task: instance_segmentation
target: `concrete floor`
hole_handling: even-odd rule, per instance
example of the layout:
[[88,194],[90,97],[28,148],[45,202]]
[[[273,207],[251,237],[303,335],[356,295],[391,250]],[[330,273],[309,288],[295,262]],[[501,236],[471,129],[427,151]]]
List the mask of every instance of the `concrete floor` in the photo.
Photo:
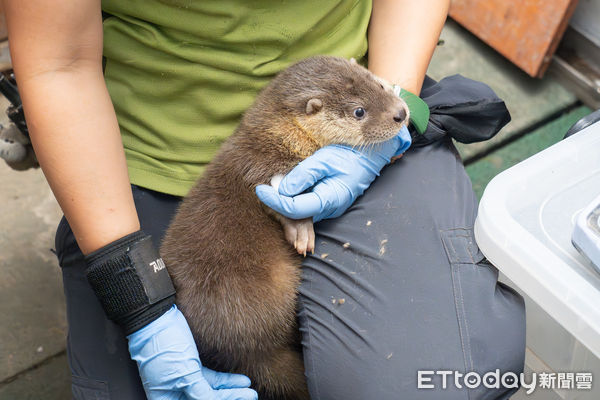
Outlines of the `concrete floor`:
[[[70,398],[69,376],[65,353],[66,324],[59,266],[52,252],[54,232],[61,215],[60,211],[40,171],[14,172],[0,161],[0,181],[3,185],[0,198],[3,211],[0,215],[0,310],[0,399],[46,399],[50,400]],[[572,122],[590,111],[578,106],[576,98],[550,77],[538,81],[530,78],[480,41],[450,20],[442,33],[443,45],[438,48],[428,73],[435,79],[458,73],[487,83],[504,99],[513,117],[512,122],[496,137],[485,143],[459,146],[477,190],[480,194],[488,181],[500,171],[559,140]],[[516,142],[515,137],[528,142]]]
[[0,399],[69,399],[68,382],[69,378],[65,355],[65,343],[66,331],[64,297],[62,291],[60,271],[53,251],[55,229],[62,214],[40,170],[17,172],[0,162],[0,181],[3,187],[0,193],[1,212],[0,217],[0,270],[2,274],[0,280],[0,363]]

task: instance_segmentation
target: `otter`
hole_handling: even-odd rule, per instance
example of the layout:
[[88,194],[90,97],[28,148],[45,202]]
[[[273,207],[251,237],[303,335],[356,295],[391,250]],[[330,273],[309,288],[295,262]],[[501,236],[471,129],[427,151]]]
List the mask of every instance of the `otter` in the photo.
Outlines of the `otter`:
[[314,250],[314,235],[312,219],[292,220],[278,214],[261,203],[255,193],[256,185],[272,183],[317,150],[327,145],[369,146],[393,138],[408,121],[408,106],[393,93],[389,85],[352,60],[328,56],[317,56],[300,61],[280,73],[264,88],[244,115],[236,131],[222,146],[199,180],[182,202],[167,231],[161,246],[161,253],[177,290],[176,303],[186,317],[197,344],[202,362],[209,369],[246,374],[261,399],[309,399],[296,319],[296,302],[302,255]]

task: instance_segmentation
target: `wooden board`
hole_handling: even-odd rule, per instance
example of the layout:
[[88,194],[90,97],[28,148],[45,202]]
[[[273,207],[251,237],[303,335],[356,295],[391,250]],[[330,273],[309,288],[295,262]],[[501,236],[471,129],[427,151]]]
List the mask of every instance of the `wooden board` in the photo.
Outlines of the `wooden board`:
[[533,77],[542,77],[575,9],[578,0],[452,0],[449,14],[455,20],[526,72]]

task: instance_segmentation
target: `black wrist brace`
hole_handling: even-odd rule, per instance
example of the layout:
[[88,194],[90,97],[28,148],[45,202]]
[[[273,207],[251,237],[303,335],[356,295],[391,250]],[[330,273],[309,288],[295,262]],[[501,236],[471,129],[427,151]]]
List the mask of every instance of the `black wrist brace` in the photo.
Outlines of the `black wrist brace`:
[[162,259],[153,245],[150,236],[138,231],[109,244],[85,257],[87,265],[86,276],[102,305],[107,317],[121,326],[127,335],[131,334],[161,316],[174,304],[175,292],[172,282]]

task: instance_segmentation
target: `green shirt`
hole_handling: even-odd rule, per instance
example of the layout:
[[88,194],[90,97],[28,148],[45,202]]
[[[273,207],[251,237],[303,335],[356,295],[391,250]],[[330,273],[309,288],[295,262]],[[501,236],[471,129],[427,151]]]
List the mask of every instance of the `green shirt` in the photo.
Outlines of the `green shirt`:
[[235,129],[243,112],[251,105],[256,95],[274,75],[297,60],[319,54],[335,55],[347,58],[364,59],[367,49],[367,30],[372,4],[369,0],[103,0],[103,10],[111,15],[104,21],[104,55],[106,59],[105,79],[117,114],[127,159],[131,183],[151,189],[175,195],[185,195],[224,141]]

